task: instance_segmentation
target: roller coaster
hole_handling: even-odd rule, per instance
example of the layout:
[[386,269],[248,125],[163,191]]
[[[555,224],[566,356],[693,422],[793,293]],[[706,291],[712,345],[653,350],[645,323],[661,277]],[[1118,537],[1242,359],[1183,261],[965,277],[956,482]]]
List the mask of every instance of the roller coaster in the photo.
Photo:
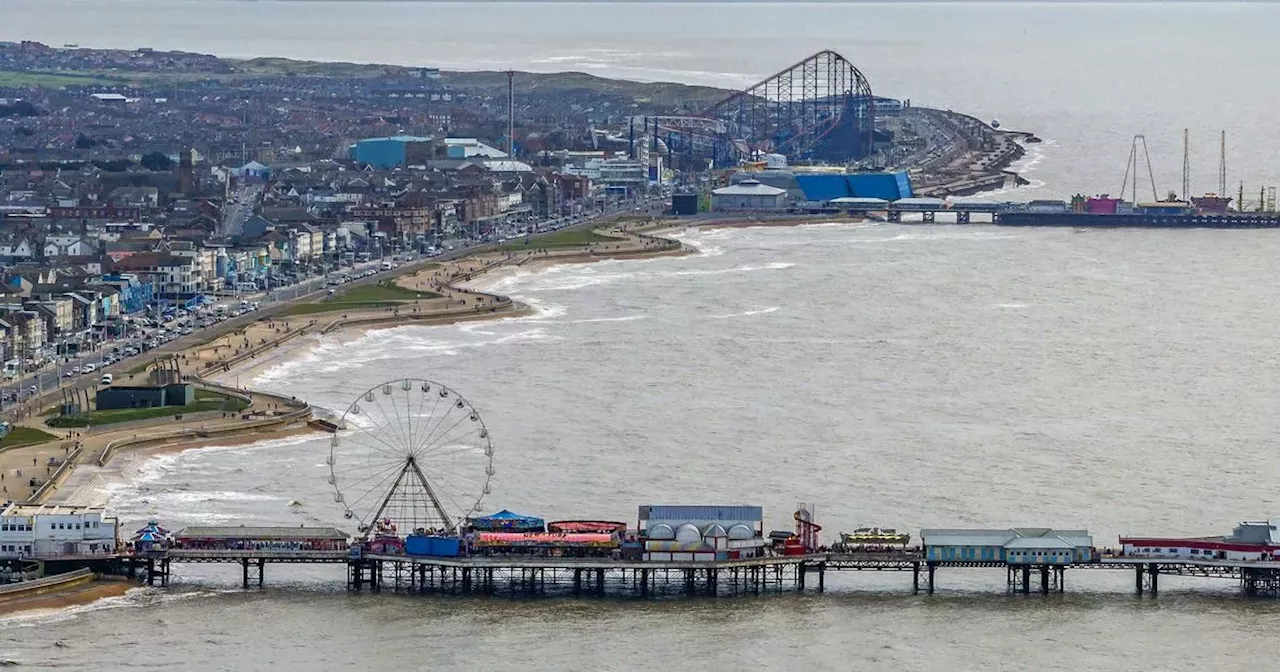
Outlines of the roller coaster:
[[656,128],[656,135],[665,142],[671,155],[713,160],[721,166],[771,153],[785,155],[791,163],[831,162],[846,163],[868,157],[874,150],[875,101],[868,81],[852,63],[834,51],[823,50],[740,92],[735,93],[695,116],[646,117],[643,123],[646,129]]

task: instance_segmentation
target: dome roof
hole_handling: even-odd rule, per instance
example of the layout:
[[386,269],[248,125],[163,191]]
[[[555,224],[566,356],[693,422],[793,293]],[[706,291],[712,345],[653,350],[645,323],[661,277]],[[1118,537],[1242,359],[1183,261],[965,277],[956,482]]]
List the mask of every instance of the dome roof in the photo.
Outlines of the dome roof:
[[703,533],[703,537],[727,537],[728,533],[722,525],[713,523],[706,528]]
[[737,524],[728,529],[728,535],[730,539],[741,540],[751,539],[755,537],[754,529],[744,524]]
[[676,537],[675,532],[670,525],[664,523],[660,523],[655,525],[647,530],[647,535],[649,539],[660,540],[674,540]]
[[681,542],[696,542],[701,541],[702,537],[701,531],[694,525],[690,523],[686,523],[679,526],[676,532],[675,539]]

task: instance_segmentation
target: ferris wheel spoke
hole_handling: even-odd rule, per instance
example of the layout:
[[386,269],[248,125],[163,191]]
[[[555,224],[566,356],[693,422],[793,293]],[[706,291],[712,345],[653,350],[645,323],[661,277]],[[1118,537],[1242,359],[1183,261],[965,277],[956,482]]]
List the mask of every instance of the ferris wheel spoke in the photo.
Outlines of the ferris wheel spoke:
[[[411,418],[423,418],[422,411],[428,395],[426,391],[421,391],[418,395],[418,401],[416,409],[411,410],[413,397],[406,395],[406,412],[409,413]],[[422,430],[422,423],[411,423],[410,446],[416,445],[417,434]]]
[[[428,429],[422,442],[424,444],[428,442],[438,429],[441,426],[445,423],[453,412],[456,406],[455,400],[447,402],[443,411],[437,414],[434,407],[432,417],[436,419],[433,425],[429,419],[426,424]],[[439,390],[447,395],[452,393],[456,399],[465,402],[460,395],[446,388]],[[437,395],[438,399],[443,399],[447,397],[442,395]]]
[[[381,480],[374,484],[363,494],[354,501],[347,504],[348,509],[357,506],[373,493],[382,491],[382,486],[390,479],[395,479],[398,481],[403,472],[403,468],[386,474]],[[395,487],[393,484],[393,492]]]
[[371,442],[375,442],[385,448],[385,450],[378,449],[371,445],[366,446],[372,449],[378,450],[398,459],[404,459],[404,453],[403,449],[399,449],[384,439],[360,426],[356,424],[356,428]]
[[[377,424],[385,434],[384,440],[392,449],[395,454],[404,455],[407,447],[405,443],[401,423],[398,419],[394,420],[383,404],[383,396],[380,391],[374,396],[374,401],[370,402],[376,410],[380,420]],[[395,409],[395,403],[390,405]]]
[[485,426],[481,425],[459,433],[454,433],[452,429],[446,433],[434,438],[429,445],[425,444],[419,447],[418,455],[422,458],[428,457],[443,449],[449,448],[469,438],[473,435],[477,435],[477,438],[469,443],[481,447],[489,442],[483,437],[479,437],[480,433],[486,431]]
[[392,393],[388,395],[384,395],[395,416],[395,421],[393,426],[407,451],[412,449],[412,443],[409,436],[411,429],[408,419],[401,417],[399,405],[398,401],[394,398],[395,388],[392,388]]
[[380,479],[385,480],[385,477],[396,470],[402,468],[402,463],[398,464],[393,464],[376,472],[357,479],[352,477],[348,483],[346,477],[334,473],[335,486],[341,486],[353,492],[358,489],[361,485],[375,479]]
[[[450,426],[445,432],[437,437],[429,435],[428,440],[432,440],[433,438],[437,441],[446,437],[457,427],[468,420],[470,416],[470,413],[464,415]],[[423,446],[427,445],[428,442],[424,442]],[[422,446],[416,447],[420,449]],[[435,441],[429,441],[433,443]]]

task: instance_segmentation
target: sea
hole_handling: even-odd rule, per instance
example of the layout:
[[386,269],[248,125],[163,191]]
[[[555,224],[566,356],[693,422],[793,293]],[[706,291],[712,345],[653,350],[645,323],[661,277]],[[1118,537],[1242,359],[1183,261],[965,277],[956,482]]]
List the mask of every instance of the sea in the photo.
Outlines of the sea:
[[[495,474],[483,506],[558,518],[635,519],[637,505],[667,503],[760,504],[770,529],[786,529],[799,502],[813,507],[826,535],[863,526],[1088,528],[1102,547],[1124,534],[1210,535],[1280,511],[1280,359],[1275,348],[1279,231],[1005,229],[988,225],[835,223],[784,227],[672,231],[693,255],[507,271],[478,280],[479,286],[530,304],[532,315],[492,322],[328,334],[241,375],[240,383],[297,396],[341,415],[364,391],[407,376],[445,383],[472,401],[493,438]],[[1191,128],[1194,189],[1216,189],[1218,130],[1227,129],[1230,179],[1255,191],[1280,179],[1268,68],[1280,52],[1271,36],[1280,8],[1271,4],[777,3],[418,3],[193,0],[0,0],[0,39],[408,64],[465,69],[583,70],[605,76],[741,87],[825,47],[840,51],[863,70],[878,93],[972,113],[1045,138],[1021,166],[1034,184],[1001,197],[1036,198],[1118,190],[1133,134],[1147,135],[1160,184],[1181,185],[1181,129]],[[265,589],[242,591],[234,568],[181,565],[171,589],[141,588],[90,605],[0,617],[0,659],[28,669],[318,670],[323,669],[700,670],[1259,670],[1272,665],[1280,602],[1245,599],[1233,582],[1164,577],[1159,598],[1134,596],[1129,573],[1068,571],[1064,595],[1008,596],[1003,572],[940,570],[935,595],[911,595],[909,574],[828,575],[827,591],[706,600],[504,599],[348,593],[342,568],[268,566]],[[166,525],[347,525],[327,479],[328,440],[310,435],[125,460],[101,491],[129,529],[154,519]]]

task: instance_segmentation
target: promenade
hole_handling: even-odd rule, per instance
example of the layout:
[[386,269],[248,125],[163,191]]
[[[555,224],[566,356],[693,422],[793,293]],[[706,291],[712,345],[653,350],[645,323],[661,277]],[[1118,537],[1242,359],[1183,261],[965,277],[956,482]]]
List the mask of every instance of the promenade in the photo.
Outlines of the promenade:
[[394,280],[402,289],[434,293],[437,297],[406,300],[387,307],[324,310],[317,307],[336,297],[310,295],[278,307],[249,323],[232,326],[231,330],[171,352],[153,353],[146,370],[118,373],[118,384],[142,384],[153,367],[173,368],[200,387],[244,398],[249,406],[235,413],[209,412],[96,427],[65,429],[48,427],[39,412],[20,420],[18,426],[34,427],[57,437],[49,442],[0,450],[0,493],[7,500],[97,506],[105,505],[108,483],[136,468],[132,457],[123,465],[109,464],[117,455],[142,451],[153,454],[203,446],[250,442],[312,431],[305,423],[312,416],[307,402],[238,386],[238,374],[311,343],[315,337],[345,328],[375,329],[415,324],[433,325],[480,319],[496,319],[527,314],[529,307],[505,297],[466,287],[467,283],[499,268],[540,266],[561,263],[587,263],[612,258],[636,258],[687,253],[678,243],[643,233],[653,222],[629,222],[596,228],[594,232],[609,240],[557,248],[479,252],[444,261],[419,264]]

